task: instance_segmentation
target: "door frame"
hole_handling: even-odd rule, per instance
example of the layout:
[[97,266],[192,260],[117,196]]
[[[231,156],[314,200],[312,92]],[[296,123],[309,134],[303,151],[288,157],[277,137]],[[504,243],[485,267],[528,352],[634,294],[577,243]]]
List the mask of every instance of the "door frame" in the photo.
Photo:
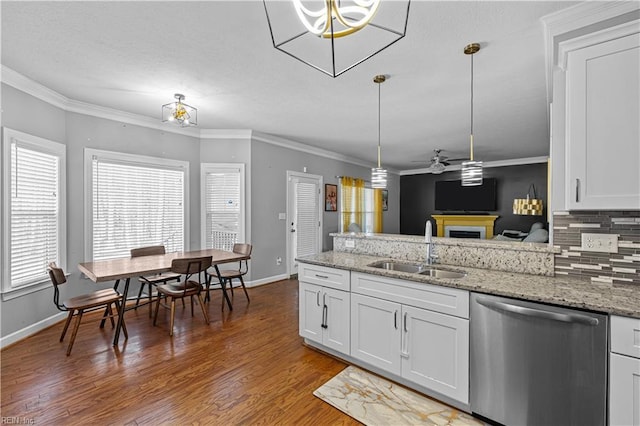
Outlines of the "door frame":
[[286,172],[286,221],[285,226],[286,256],[286,272],[288,276],[292,276],[292,269],[291,265],[292,255],[292,247],[290,227],[289,223],[291,223],[293,214],[292,203],[294,200],[291,199],[293,191],[292,182],[294,177],[300,177],[318,180],[318,186],[319,190],[318,199],[319,234],[318,243],[318,252],[322,252],[323,242],[323,231],[324,227],[323,220],[323,176],[288,170]]

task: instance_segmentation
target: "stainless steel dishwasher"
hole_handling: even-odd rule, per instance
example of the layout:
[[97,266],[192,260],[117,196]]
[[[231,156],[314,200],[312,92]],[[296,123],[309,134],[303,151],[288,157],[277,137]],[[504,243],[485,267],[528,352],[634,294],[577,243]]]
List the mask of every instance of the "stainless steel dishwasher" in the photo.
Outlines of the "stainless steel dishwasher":
[[470,405],[473,412],[490,420],[511,426],[529,425],[534,426],[607,425],[607,315],[487,295],[472,293],[470,312]]

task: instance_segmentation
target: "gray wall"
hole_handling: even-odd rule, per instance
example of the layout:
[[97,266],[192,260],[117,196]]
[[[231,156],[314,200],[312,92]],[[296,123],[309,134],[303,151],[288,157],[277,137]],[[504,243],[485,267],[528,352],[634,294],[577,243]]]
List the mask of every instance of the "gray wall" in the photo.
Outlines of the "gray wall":
[[[252,193],[252,241],[254,245],[252,260],[253,278],[258,279],[287,273],[286,256],[286,221],[278,220],[278,213],[286,212],[286,193],[287,189],[286,174],[287,170],[299,172],[303,172],[303,167],[307,167],[307,173],[323,176],[323,183],[338,184],[337,176],[349,176],[370,179],[371,169],[303,152],[288,149],[253,139],[251,147],[252,167],[251,189]],[[394,175],[389,186],[389,210],[383,214],[384,233],[397,233],[399,229],[399,179]],[[331,250],[333,241],[329,233],[338,232],[339,212],[323,212],[323,251]],[[281,257],[284,262],[280,265],[276,265],[276,257]]]

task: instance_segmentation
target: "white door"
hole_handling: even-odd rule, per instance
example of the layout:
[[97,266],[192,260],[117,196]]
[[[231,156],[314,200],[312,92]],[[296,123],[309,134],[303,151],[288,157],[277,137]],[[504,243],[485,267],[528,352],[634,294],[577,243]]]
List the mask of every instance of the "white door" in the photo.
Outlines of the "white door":
[[610,426],[640,426],[640,359],[634,358],[613,353],[610,353],[610,393],[609,397],[610,405]]
[[323,295],[324,322],[322,326],[324,333],[323,343],[328,347],[340,352],[348,355],[350,352],[350,292],[342,291],[329,288],[323,288]]
[[468,404],[469,382],[469,320],[403,305],[402,329],[403,333],[402,344],[402,377],[438,392],[464,404]]
[[353,293],[351,293],[351,356],[399,376],[401,372],[400,346],[401,342],[401,304]]
[[294,260],[298,257],[316,254],[320,252],[322,248],[321,232],[322,228],[322,198],[321,189],[323,180],[321,176],[287,171],[287,234],[287,250],[289,275],[298,274],[298,263]]

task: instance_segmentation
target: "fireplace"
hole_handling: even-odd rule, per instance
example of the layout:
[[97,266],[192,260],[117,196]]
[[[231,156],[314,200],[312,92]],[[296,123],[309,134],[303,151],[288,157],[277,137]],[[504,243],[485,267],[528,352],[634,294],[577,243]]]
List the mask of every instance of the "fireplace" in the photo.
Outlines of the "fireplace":
[[487,238],[486,237],[486,228],[483,226],[445,226],[445,237],[458,238],[483,239]]
[[491,239],[494,235],[494,223],[498,216],[496,215],[431,215],[436,220],[437,236],[440,237],[466,238]]

